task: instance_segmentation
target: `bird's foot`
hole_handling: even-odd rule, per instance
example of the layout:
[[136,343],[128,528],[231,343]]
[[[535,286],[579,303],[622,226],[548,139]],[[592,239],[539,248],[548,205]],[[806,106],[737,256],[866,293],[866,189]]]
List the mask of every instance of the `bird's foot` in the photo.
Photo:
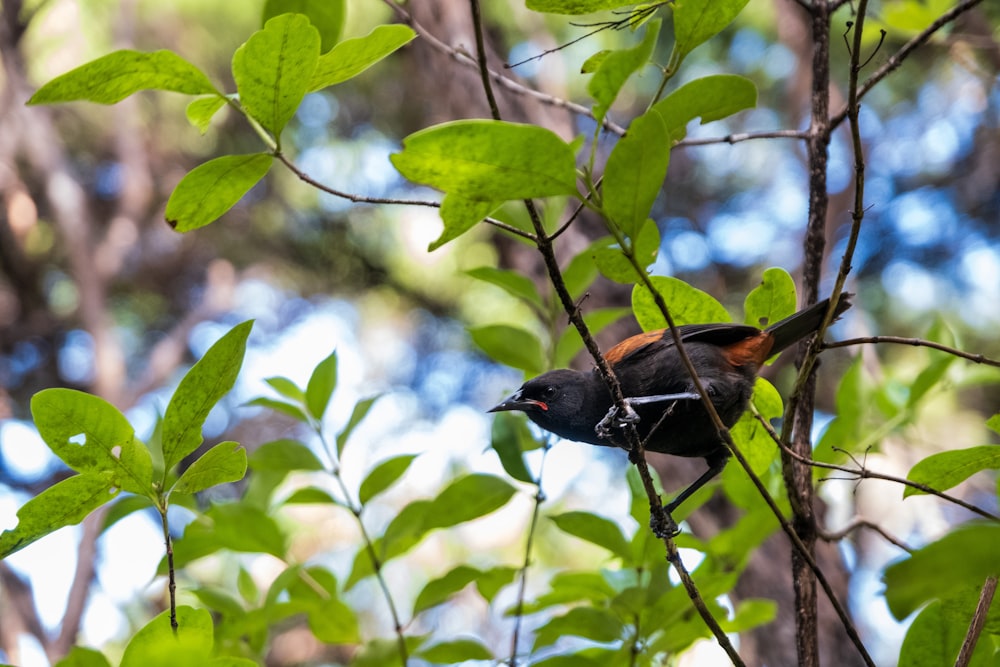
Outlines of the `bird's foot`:
[[666,537],[672,538],[679,534],[680,530],[678,525],[669,512],[665,508],[661,507],[651,511],[650,520],[650,529],[657,538],[662,539]]
[[595,432],[599,438],[604,439],[613,440],[616,430],[620,430],[639,422],[640,418],[636,411],[632,408],[631,399],[624,399],[625,412],[621,411],[618,406],[612,406],[606,415],[595,427]]

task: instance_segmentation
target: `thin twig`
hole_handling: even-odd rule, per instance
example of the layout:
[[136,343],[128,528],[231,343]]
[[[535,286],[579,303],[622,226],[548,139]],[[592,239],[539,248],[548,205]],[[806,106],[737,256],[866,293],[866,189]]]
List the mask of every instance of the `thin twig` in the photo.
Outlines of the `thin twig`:
[[936,342],[922,339],[892,336],[871,336],[854,338],[823,344],[823,349],[827,349],[867,344],[889,343],[914,346],[926,347],[937,350],[977,363],[996,367],[1000,367],[1000,360],[993,359],[980,354],[973,354]]
[[[861,464],[854,468],[836,464],[818,461],[793,451],[784,444],[775,429],[760,415],[755,412],[755,416],[779,447],[787,454],[801,463],[812,467],[839,471],[851,475],[851,480],[870,479],[876,479],[892,482],[913,488],[927,494],[936,496],[948,502],[952,503],[988,519],[1000,522],[1000,517],[951,495],[945,493],[925,484],[904,478],[870,470]],[[850,454],[845,450],[840,449],[845,453]]]
[[955,663],[955,667],[967,667],[971,662],[976,645],[985,623],[998,583],[998,579],[995,575],[987,578],[981,590],[979,600],[968,630]]
[[[927,42],[934,34],[966,12],[980,4],[983,0],[964,0],[940,16],[926,28],[908,41],[895,53],[858,88],[858,98],[862,97],[866,94],[881,80],[896,69],[918,48]],[[841,124],[848,116],[850,102],[830,119],[831,126],[835,128]]]
[[[569,112],[596,120],[592,110],[582,105],[538,91],[500,73],[493,70],[488,70],[490,80],[510,92],[529,97],[549,106],[565,109]],[[383,0],[397,15],[400,19],[411,27],[420,36],[423,41],[436,50],[450,57],[460,64],[479,69],[475,58],[461,49],[455,48],[440,40],[413,18],[407,10],[392,0]],[[606,118],[601,122],[604,129],[620,136],[624,135],[625,129]]]
[[535,502],[526,540],[524,559],[521,572],[514,612],[515,625],[512,634],[510,658],[508,662],[509,667],[517,667],[518,646],[520,639],[520,634],[524,616],[523,612],[527,583],[527,577],[530,566],[534,540],[541,512],[541,506],[545,499],[541,486],[545,461],[548,453],[551,448],[551,443],[547,440],[544,446],[536,484]]
[[402,667],[409,665],[409,654],[401,618],[384,574],[384,564],[375,549],[374,541],[371,537],[362,519],[363,506],[354,502],[342,477],[339,462],[322,429],[322,425],[314,420],[310,420],[310,426],[319,439],[331,466],[325,470],[336,482],[343,498],[343,505],[355,518],[374,574],[387,604],[396,637],[397,651]]
[[[316,180],[303,171],[282,152],[274,150],[273,155],[301,181],[322,192],[356,203],[387,205],[420,206],[441,209],[441,202],[429,200],[416,200],[396,198],[388,198],[360,195],[339,190]],[[499,229],[526,239],[534,242],[534,235],[497,219],[486,217],[483,221]]]
[[686,138],[676,143],[675,147],[699,146],[723,143],[734,144],[750,140],[779,138],[788,139],[804,140],[808,138],[808,133],[800,130],[774,130],[756,132],[734,133],[720,137],[698,138]]
[[[803,240],[804,256],[802,276],[802,290],[805,304],[817,303],[826,245],[826,222],[829,208],[828,171],[830,72],[830,23],[831,11],[829,0],[814,0],[807,8],[809,29],[812,42],[811,57],[810,121],[807,140],[809,202],[806,232]],[[791,525],[801,548],[793,550],[791,560],[796,626],[795,634],[798,663],[803,667],[817,667],[819,663],[818,601],[815,584],[824,580],[815,567],[815,544],[817,537],[817,523],[815,511],[815,493],[810,470],[799,465],[791,457],[781,456],[782,474],[792,514]],[[818,349],[814,342],[799,345],[796,360],[798,374],[787,404],[782,429],[782,441],[800,453],[808,452],[815,405],[816,376],[814,372]],[[838,611],[847,633],[867,663],[873,665],[846,611]],[[823,337],[822,323],[813,341]],[[832,308],[839,292],[835,292],[830,304]]]
[[863,528],[876,532],[888,542],[900,549],[909,553],[913,551],[911,547],[889,533],[879,525],[869,520],[857,517],[838,531],[828,531],[820,529],[818,533],[820,537],[826,541],[832,542],[841,540],[853,531]]
[[470,0],[475,38],[478,57],[476,59],[484,91],[493,117],[499,120],[500,112],[490,81],[490,75],[486,58],[486,54],[482,23],[482,15],[479,0]]
[[170,625],[175,637],[178,630],[178,625],[176,613],[176,585],[173,546],[169,530],[168,519],[167,506],[165,503],[162,507],[158,507],[161,518],[161,524],[164,541],[167,560],[168,584],[169,610]]
[[[534,227],[537,247],[543,258],[551,282],[564,310],[580,334],[617,406],[624,411],[625,399],[617,378],[592,336],[580,312],[567,289],[555,255],[551,237],[546,234],[541,217],[533,201],[526,198],[524,204]],[[667,551],[667,557],[677,572],[697,612],[736,667],[743,667],[744,663],[726,634],[713,616],[681,559],[677,548],[669,531],[664,531],[661,537]],[[634,427],[625,430],[630,449],[630,458],[636,466],[650,502],[651,521],[658,525],[662,524],[665,514],[658,494],[653,483],[637,432]],[[485,70],[485,55],[482,43],[477,43],[479,67]],[[501,120],[499,110],[495,107],[491,109],[495,120]],[[483,76],[483,85],[491,88],[490,78]],[[493,93],[487,90],[487,96],[491,97]],[[474,3],[478,0],[469,0]]]

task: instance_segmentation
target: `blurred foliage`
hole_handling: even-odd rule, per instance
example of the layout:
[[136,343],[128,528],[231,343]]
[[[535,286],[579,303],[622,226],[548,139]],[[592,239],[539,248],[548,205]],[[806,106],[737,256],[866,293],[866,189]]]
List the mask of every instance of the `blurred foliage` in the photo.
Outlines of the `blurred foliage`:
[[[784,4],[727,2],[737,22],[706,42],[683,20],[664,10],[638,30],[610,30],[504,2],[484,3],[491,46],[522,80],[568,100],[599,103],[610,121],[632,128],[628,141],[598,131],[594,118],[573,114],[545,129],[488,128],[464,147],[496,170],[461,175],[402,163],[415,148],[455,149],[459,124],[424,130],[438,120],[488,116],[479,89],[444,70],[421,42],[332,88],[310,91],[258,128],[230,106],[193,127],[181,94],[141,93],[116,106],[21,107],[39,85],[116,49],[173,50],[205,73],[218,91],[252,90],[233,70],[252,71],[257,61],[232,67],[233,53],[282,3],[53,2],[4,3],[2,141],[4,213],[0,243],[0,413],[11,425],[29,415],[30,396],[47,387],[87,388],[153,424],[165,409],[163,434],[149,427],[149,443],[175,436],[186,442],[168,461],[189,472],[180,489],[203,490],[197,462],[162,393],[229,323],[257,316],[252,346],[263,350],[311,317],[336,311],[335,343],[356,349],[323,358],[304,384],[284,375],[241,393],[247,412],[224,400],[206,466],[233,453],[230,437],[250,448],[250,478],[234,491],[201,493],[177,539],[182,595],[214,614],[181,605],[186,658],[208,664],[277,661],[383,664],[411,655],[433,664],[508,657],[507,616],[525,622],[536,664],[634,664],[636,654],[650,664],[686,650],[709,633],[667,573],[661,549],[646,530],[647,502],[631,471],[626,499],[620,475],[612,475],[616,500],[595,499],[593,469],[551,502],[536,527],[507,530],[541,501],[551,443],[518,421],[496,421],[486,471],[470,471],[471,430],[458,434],[464,452],[434,459],[394,442],[470,405],[480,409],[517,379],[469,348],[474,341],[491,358],[530,373],[572,363],[582,347],[523,239],[468,223],[471,207],[524,231],[524,213],[503,200],[572,192],[574,154],[609,169],[602,212],[615,222],[607,229],[582,219],[566,235],[565,274],[573,299],[594,298],[586,318],[594,330],[619,327],[628,297],[614,287],[648,266],[659,289],[683,284],[679,305],[710,305],[714,320],[746,303],[746,318],[773,317],[763,304],[772,265],[798,274],[807,202],[805,162],[797,139],[738,140],[740,134],[806,127],[810,68],[806,33]],[[997,358],[1000,290],[1000,191],[997,5],[985,2],[913,55],[864,99],[861,128],[868,153],[865,226],[853,265],[858,304],[840,331],[919,336]],[[974,501],[996,509],[995,458],[983,420],[998,410],[997,374],[935,351],[884,348],[829,364],[844,377],[824,402],[836,415],[817,444],[816,458],[840,465],[905,449],[911,479],[945,489],[973,475]],[[994,527],[971,526],[936,541],[885,572],[889,608],[900,619],[926,602],[900,658],[934,647],[951,652],[989,565]],[[314,181],[373,198],[432,198],[393,169],[454,194],[474,184],[475,196],[446,209],[359,205],[307,186],[293,173],[265,165],[222,203],[235,204],[220,222],[180,236],[163,223],[168,198],[188,172],[217,156],[259,153],[270,137]],[[725,607],[754,551],[778,526],[744,476],[731,465],[720,484],[740,512],[737,522],[707,539],[684,534],[678,542],[702,558],[693,577],[726,633],[748,632],[776,617],[772,601],[749,598]],[[867,73],[948,7],[939,2],[899,1],[876,6]],[[845,247],[853,168],[846,129],[837,130],[830,145],[831,266]],[[53,461],[27,474],[14,461],[23,441],[0,429],[0,485],[25,499],[66,475]],[[156,598],[135,615],[121,664],[149,664],[170,634]],[[645,61],[680,65],[670,90],[707,105],[719,89],[733,108],[701,107],[671,125],[664,109],[645,110],[662,78]],[[343,25],[321,31],[317,54],[336,39],[361,38],[396,16],[389,5],[353,0]],[[747,415],[733,430],[740,443],[754,443],[751,465],[783,503],[777,457],[759,425]],[[953,582],[962,592],[915,585],[968,552],[978,565]],[[441,2],[434,33],[468,50],[473,38],[450,23],[466,3]],[[496,175],[541,143],[550,145],[528,180],[500,183]],[[782,411],[774,387],[761,380],[754,405],[768,419]],[[659,326],[658,314],[638,286],[632,304],[643,327]],[[848,53],[834,29],[832,77],[845,82]],[[548,230],[564,220],[565,198],[552,196],[542,208]],[[686,135],[688,142],[670,153],[667,185],[658,187],[668,159],[648,147]],[[123,495],[111,510],[105,527],[142,508]],[[858,539],[847,544],[862,568],[882,569]],[[108,664],[106,658],[76,647],[66,664]],[[935,527],[914,520],[906,529],[924,542],[939,536]],[[199,436],[211,406],[203,402],[186,422]],[[459,526],[494,512],[483,535]],[[427,254],[442,232],[441,217],[456,238]],[[529,559],[531,590],[513,593]],[[529,557],[507,535],[537,540]],[[376,455],[364,448],[378,439],[398,447]],[[327,355],[331,341],[313,339],[308,352]],[[833,23],[845,27],[852,5],[843,4]],[[781,388],[791,385],[787,366],[773,378]],[[92,506],[79,505],[64,523],[78,521]],[[215,217],[196,202],[181,212]],[[224,464],[205,480],[231,479]],[[648,171],[630,170],[639,159],[654,162]],[[698,143],[730,134],[734,142]],[[352,353],[365,359],[343,371]],[[60,206],[79,205],[75,219]]]

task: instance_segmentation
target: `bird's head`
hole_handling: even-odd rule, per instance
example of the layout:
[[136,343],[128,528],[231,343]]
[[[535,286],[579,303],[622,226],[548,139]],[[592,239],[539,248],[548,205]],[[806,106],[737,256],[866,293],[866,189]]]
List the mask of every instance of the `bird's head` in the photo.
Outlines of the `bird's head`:
[[606,411],[611,402],[607,399],[601,401],[599,389],[604,385],[594,383],[593,373],[562,369],[551,371],[525,382],[517,391],[492,408],[488,412],[513,411],[522,411],[534,422],[545,429],[567,439],[595,444],[606,444],[595,439],[594,427]]

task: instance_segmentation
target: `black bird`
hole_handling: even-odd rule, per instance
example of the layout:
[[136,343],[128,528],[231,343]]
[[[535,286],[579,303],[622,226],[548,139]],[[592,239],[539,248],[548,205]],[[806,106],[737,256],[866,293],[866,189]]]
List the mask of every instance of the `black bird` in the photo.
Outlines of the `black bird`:
[[[668,514],[724,468],[731,454],[706,412],[678,352],[669,328],[631,336],[604,354],[620,384],[624,396],[639,418],[636,426],[647,450],[687,457],[704,457],[710,469],[664,507]],[[685,325],[678,327],[686,350],[724,425],[732,427],[747,407],[759,369],[768,358],[817,331],[829,306],[828,298],[762,330],[752,326],[727,323]],[[516,392],[489,411],[522,411],[539,426],[563,438],[596,445],[628,447],[608,425],[623,422],[614,414],[612,397],[598,371],[560,369],[547,372],[524,383]],[[844,293],[838,301],[835,318],[850,307],[850,294]]]

